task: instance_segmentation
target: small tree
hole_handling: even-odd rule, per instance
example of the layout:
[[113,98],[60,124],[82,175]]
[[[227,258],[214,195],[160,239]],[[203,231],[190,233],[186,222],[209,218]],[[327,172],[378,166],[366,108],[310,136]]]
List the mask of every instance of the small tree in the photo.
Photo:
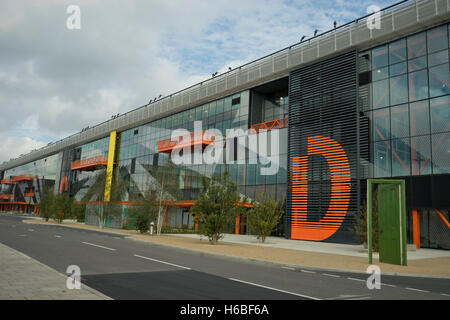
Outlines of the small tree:
[[[355,218],[354,223],[353,230],[359,237],[360,243],[365,244],[367,243],[367,202],[364,200],[363,204],[359,207],[359,214]],[[374,252],[378,252],[379,248],[379,234],[380,234],[378,222],[378,194],[377,189],[373,198],[374,200],[372,214],[372,244]]]
[[74,203],[74,199],[67,194],[57,194],[54,198],[55,203],[54,210],[52,215],[53,219],[59,223],[62,223],[63,220],[72,216],[72,212]]
[[257,239],[264,243],[267,236],[269,236],[275,228],[283,215],[283,211],[279,205],[279,201],[274,199],[268,198],[258,197],[254,203],[253,201],[253,206],[247,213],[247,222],[250,227],[257,235]]
[[230,178],[226,171],[222,177],[221,181],[214,179],[210,180],[203,176],[202,182],[203,188],[201,193],[191,209],[190,212],[197,220],[199,224],[199,233],[208,237],[211,244],[215,244],[222,238],[224,233],[229,225],[233,221],[237,214],[244,210],[239,206],[240,196],[233,181]]
[[136,230],[143,234],[148,232],[150,228],[150,223],[156,221],[158,215],[159,209],[157,201],[157,195],[158,193],[156,189],[152,189],[147,191],[137,205],[130,208],[129,209],[130,214],[134,217],[135,227]]
[[47,221],[52,217],[54,212],[56,208],[56,205],[55,196],[53,192],[53,187],[46,187],[43,191],[40,198],[40,202],[36,205],[39,210],[39,215]]
[[127,192],[127,188],[129,184],[128,180],[124,179],[119,175],[111,182],[110,201],[104,201],[104,197],[107,175],[106,170],[101,170],[96,175],[93,183],[84,196],[81,202],[95,201],[99,201],[98,209],[94,211],[97,216],[100,228],[103,229],[105,223],[108,218],[121,215],[122,211],[122,207],[115,202],[123,200]]

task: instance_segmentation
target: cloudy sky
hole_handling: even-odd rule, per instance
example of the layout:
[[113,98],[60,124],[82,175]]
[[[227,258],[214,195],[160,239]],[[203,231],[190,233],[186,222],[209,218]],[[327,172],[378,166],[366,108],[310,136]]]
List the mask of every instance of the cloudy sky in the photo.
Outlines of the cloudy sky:
[[[315,29],[325,31],[331,28],[335,19],[339,25],[364,15],[371,4],[382,8],[397,2],[393,0],[334,1],[322,0],[158,0],[82,1],[44,0],[34,1],[0,0],[0,163],[13,157],[57,140],[108,119],[114,114],[123,113],[143,105],[160,94],[167,95],[211,77],[214,72],[227,70],[298,42],[302,35],[312,35]],[[66,13],[68,5],[77,5],[81,10],[81,30],[70,30],[65,26],[70,14]]]

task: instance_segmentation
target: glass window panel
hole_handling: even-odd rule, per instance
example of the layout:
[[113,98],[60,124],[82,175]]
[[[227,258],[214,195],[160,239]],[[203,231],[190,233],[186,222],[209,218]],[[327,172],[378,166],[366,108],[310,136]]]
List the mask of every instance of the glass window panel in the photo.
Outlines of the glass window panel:
[[408,61],[408,71],[411,72],[412,72],[424,69],[427,67],[427,57],[425,56],[424,56]]
[[197,121],[202,119],[202,109],[201,107],[197,107],[196,110],[195,116],[195,120],[197,120]]
[[436,66],[429,69],[429,77],[430,93],[430,97],[434,97],[449,94],[450,90],[449,85],[450,81],[449,64],[441,64],[443,65]]
[[428,51],[429,53],[438,51],[448,47],[447,25],[443,25],[445,26],[438,27],[431,30],[427,31],[427,37]]
[[391,105],[394,105],[403,103],[408,102],[408,91],[407,74],[391,78],[390,82],[391,86],[390,87],[390,91]]
[[430,157],[431,153],[430,136],[426,134],[426,136],[415,137],[411,137],[411,153],[412,175],[420,175],[431,174],[431,164]]
[[376,81],[378,82],[373,82],[373,107],[374,109],[379,108],[381,108],[389,105],[389,81],[387,78],[386,80]]
[[391,108],[391,135],[392,139],[396,138],[409,137],[409,124],[408,105],[406,104],[398,106]]
[[426,54],[426,38],[425,31],[421,33],[413,36],[411,36],[407,38],[408,53],[408,59],[410,59],[418,57]]
[[438,134],[432,135],[432,170],[434,174],[445,173],[450,173],[450,133],[442,133]]
[[387,65],[388,65],[388,48],[386,45],[373,49],[372,52],[372,69],[383,67]]
[[445,50],[433,53],[428,56],[428,63],[430,67],[445,63],[448,63],[449,59],[448,58],[448,49]]
[[390,121],[389,108],[385,108],[385,109],[373,111],[373,129],[374,141],[385,140],[390,138]]
[[429,134],[430,130],[429,111],[429,103],[427,99],[426,101],[422,101],[410,104],[410,124],[411,136],[421,135],[425,134]]
[[405,176],[410,175],[410,160],[411,158],[410,153],[410,149],[409,138],[402,139],[395,139],[391,141],[392,151],[392,176]]
[[421,70],[423,71],[419,71],[412,73],[409,74],[409,95],[410,101],[414,101],[423,99],[428,98],[428,79],[427,70]]
[[391,176],[391,154],[390,150],[384,141],[380,141],[373,144],[374,148],[374,177],[387,177]]
[[400,40],[396,41],[389,44],[389,64],[393,64],[401,62],[406,61],[406,56],[407,52],[406,47],[406,42],[405,38]]
[[373,70],[372,73],[372,80],[374,81],[383,80],[381,79],[386,79],[388,76],[388,67],[384,67],[382,68],[378,68]]
[[216,112],[217,112],[216,114],[224,113],[223,112],[224,105],[224,101],[223,99],[218,101],[217,102],[217,108]]
[[450,131],[450,96],[444,96],[446,97],[436,98],[431,100],[430,108],[431,110],[431,132],[433,133]]
[[255,164],[247,164],[246,171],[246,185],[255,185],[256,179],[256,169],[257,165]]
[[214,115],[216,114],[216,102],[214,101],[215,102],[211,102],[209,106],[210,117],[212,115]]
[[405,62],[401,62],[403,63],[398,63],[389,67],[390,77],[395,76],[403,74],[407,72],[407,63]]
[[231,97],[227,97],[229,98],[225,98],[224,105],[224,112],[232,110],[231,109],[231,99],[232,101]]
[[209,104],[205,104],[204,106],[203,104],[202,111],[203,109],[202,114],[202,118],[204,119],[208,118],[209,110]]

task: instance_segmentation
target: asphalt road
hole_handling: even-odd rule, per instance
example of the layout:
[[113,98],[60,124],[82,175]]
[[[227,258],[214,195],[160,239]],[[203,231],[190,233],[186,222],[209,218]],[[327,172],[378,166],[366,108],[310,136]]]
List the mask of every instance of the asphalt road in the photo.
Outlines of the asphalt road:
[[33,258],[64,274],[69,265],[78,265],[81,270],[81,282],[114,299],[134,299],[207,300],[211,299],[242,300],[336,299],[450,299],[450,279],[425,278],[381,275],[381,289],[369,290],[366,285],[368,275],[356,273],[328,272],[312,269],[293,269],[283,265],[265,263],[201,253],[133,240],[122,236],[101,232],[50,225],[23,224],[23,217],[0,215],[0,242]]

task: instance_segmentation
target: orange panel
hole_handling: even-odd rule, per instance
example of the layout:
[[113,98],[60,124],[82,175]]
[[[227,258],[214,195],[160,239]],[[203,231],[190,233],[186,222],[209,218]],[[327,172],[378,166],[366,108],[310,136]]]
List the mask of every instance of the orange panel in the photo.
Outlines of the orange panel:
[[347,213],[350,197],[350,180],[351,174],[348,159],[342,147],[334,140],[328,137],[318,136],[313,137],[309,137],[307,147],[308,155],[321,155],[325,158],[330,169],[331,179],[331,196],[328,209],[326,213],[320,221],[313,222],[307,221],[307,213],[308,169],[307,165],[308,157],[306,156],[294,158],[292,167],[293,173],[293,186],[292,191],[293,195],[291,237],[295,239],[320,241],[327,239],[339,229]]

